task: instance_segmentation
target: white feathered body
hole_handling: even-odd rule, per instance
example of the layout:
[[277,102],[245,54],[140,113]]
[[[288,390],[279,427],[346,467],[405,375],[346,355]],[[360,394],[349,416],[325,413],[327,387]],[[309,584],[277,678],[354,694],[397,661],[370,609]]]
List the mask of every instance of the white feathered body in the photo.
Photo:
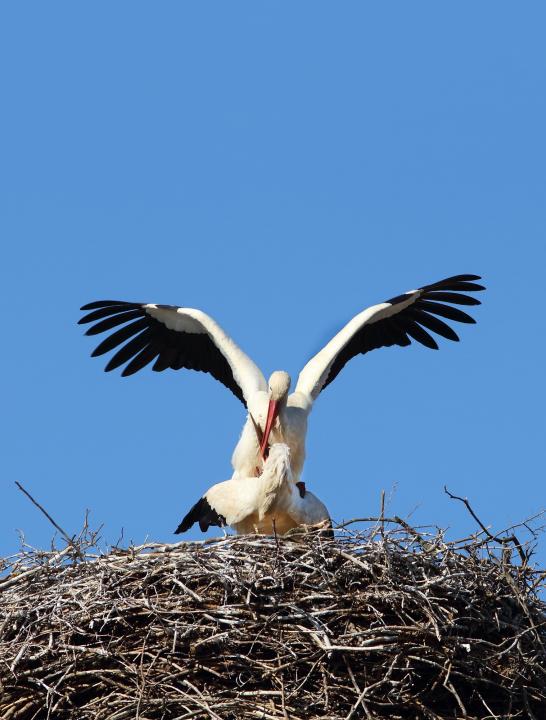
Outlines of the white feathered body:
[[273,533],[284,534],[290,530],[301,525],[312,525],[329,520],[329,514],[323,503],[312,493],[306,491],[302,497],[299,489],[294,483],[290,460],[291,454],[288,445],[280,442],[272,445],[269,455],[264,465],[263,473],[258,477],[244,477],[238,476],[212,486],[204,496],[210,507],[225,518],[226,523],[240,534],[246,534],[255,532],[269,534]]

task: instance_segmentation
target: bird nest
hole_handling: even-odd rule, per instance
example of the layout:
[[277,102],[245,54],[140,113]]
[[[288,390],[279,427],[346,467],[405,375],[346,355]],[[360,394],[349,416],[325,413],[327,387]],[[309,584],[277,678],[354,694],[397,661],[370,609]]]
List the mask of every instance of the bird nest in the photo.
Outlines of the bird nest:
[[530,567],[520,545],[513,563],[509,544],[499,544],[481,533],[463,541],[448,543],[440,531],[414,530],[402,521],[381,520],[363,532],[341,529],[332,540],[315,531],[288,538],[247,536],[170,545],[153,544],[94,555],[82,537],[60,551],[42,552],[27,550],[4,562],[4,575],[0,582],[0,717],[6,720],[73,719],[160,719],[213,718],[217,720],[325,718],[427,718],[438,720],[457,718],[544,718],[546,705],[545,606],[538,597],[544,575]]

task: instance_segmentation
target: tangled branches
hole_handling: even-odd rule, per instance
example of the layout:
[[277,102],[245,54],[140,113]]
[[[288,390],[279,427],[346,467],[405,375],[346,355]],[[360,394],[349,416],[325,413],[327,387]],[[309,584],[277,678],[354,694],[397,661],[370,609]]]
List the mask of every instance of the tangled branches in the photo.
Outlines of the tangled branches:
[[458,718],[543,718],[546,701],[545,607],[537,597],[543,577],[525,563],[512,564],[506,551],[494,555],[489,537],[448,544],[441,533],[414,529],[383,519],[368,532],[339,531],[333,541],[313,532],[286,539],[250,536],[168,545],[152,544],[93,556],[74,541],[61,552],[31,553],[14,558],[10,573],[0,583],[0,717],[9,720],[73,718],[100,720],[213,718],[217,720],[333,718],[424,718],[435,720]]

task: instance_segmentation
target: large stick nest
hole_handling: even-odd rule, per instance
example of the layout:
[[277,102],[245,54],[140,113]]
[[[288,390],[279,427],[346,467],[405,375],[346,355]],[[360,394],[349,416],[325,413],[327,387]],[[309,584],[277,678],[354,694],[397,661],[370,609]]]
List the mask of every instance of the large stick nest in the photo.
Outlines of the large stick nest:
[[416,532],[403,523],[386,532],[381,523],[363,534],[342,530],[333,541],[315,532],[288,539],[249,536],[171,545],[155,544],[93,556],[83,541],[52,552],[25,551],[4,563],[9,572],[0,582],[0,716],[3,720],[76,719],[151,719],[344,718],[518,718],[543,719],[546,712],[545,607],[536,595],[543,576],[523,562],[513,564],[505,545],[499,553],[479,537],[457,543],[445,543],[442,533]]

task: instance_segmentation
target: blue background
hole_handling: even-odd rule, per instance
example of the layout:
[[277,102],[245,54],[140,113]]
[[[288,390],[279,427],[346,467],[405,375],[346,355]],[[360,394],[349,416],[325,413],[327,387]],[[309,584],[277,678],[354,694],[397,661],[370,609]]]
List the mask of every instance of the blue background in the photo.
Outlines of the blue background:
[[210,312],[267,374],[280,367],[295,376],[304,364],[355,312],[397,294],[456,273],[482,273],[487,289],[474,326],[458,326],[462,343],[442,341],[439,353],[420,347],[384,349],[353,360],[317,402],[310,420],[305,481],[327,504],[335,520],[378,513],[381,489],[387,490],[388,512],[449,528],[453,538],[476,527],[461,505],[444,496],[443,485],[470,498],[482,519],[497,531],[544,508],[544,329],[546,113],[545,7],[543,3],[327,2],[131,2],[109,3],[3,3],[0,13],[1,116],[0,199],[2,330],[0,377],[2,388],[0,554],[19,548],[18,528],[33,546],[48,546],[54,529],[13,485],[20,480],[70,533],[80,529],[86,507],[107,542],[151,539],[171,542],[177,522],[207,487],[230,476],[230,457],[244,419],[244,409],[224,387],[201,373],[144,371],[128,379],[102,372],[106,359],[88,358],[100,338],[85,338],[76,323],[82,303],[109,298],[194,306]]

